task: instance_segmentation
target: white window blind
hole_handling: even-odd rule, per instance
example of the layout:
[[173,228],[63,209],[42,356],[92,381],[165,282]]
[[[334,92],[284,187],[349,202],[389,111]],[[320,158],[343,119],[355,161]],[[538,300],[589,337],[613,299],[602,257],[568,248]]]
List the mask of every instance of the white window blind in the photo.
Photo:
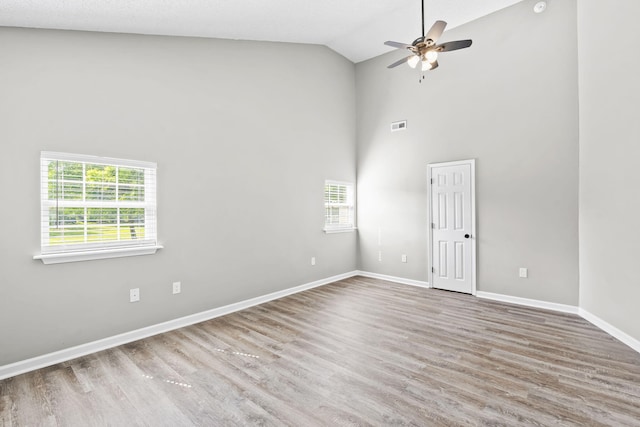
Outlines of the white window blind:
[[325,226],[324,230],[328,232],[337,231],[349,231],[355,229],[355,214],[354,193],[353,184],[349,183],[326,180],[325,185],[324,199],[325,201]]
[[134,247],[157,246],[156,193],[156,163],[52,152],[41,152],[41,255],[109,250]]

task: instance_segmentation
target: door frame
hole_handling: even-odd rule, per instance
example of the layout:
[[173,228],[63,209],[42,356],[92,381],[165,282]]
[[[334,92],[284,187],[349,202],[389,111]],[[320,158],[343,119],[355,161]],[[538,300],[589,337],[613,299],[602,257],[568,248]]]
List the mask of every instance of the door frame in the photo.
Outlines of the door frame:
[[476,276],[477,262],[477,256],[476,247],[477,243],[476,226],[476,194],[475,159],[462,160],[446,162],[430,163],[427,166],[427,189],[428,223],[428,258],[427,262],[429,287],[433,288],[434,283],[433,272],[433,220],[432,197],[432,174],[434,168],[446,166],[454,166],[466,164],[470,165],[470,172],[471,212],[471,265],[472,295],[476,296],[477,290]]

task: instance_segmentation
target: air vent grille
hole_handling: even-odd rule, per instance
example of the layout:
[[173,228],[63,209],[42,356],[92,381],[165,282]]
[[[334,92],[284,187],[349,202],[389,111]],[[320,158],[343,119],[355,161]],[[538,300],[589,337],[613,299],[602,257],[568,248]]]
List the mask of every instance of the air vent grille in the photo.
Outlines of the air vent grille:
[[407,128],[407,121],[405,120],[401,121],[399,121],[391,123],[391,131],[394,132],[404,130]]

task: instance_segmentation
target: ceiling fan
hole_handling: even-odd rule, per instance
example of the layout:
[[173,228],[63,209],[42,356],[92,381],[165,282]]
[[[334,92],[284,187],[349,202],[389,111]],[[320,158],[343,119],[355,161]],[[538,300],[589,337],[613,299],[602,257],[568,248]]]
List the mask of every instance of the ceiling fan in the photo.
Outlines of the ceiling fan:
[[[447,24],[445,21],[436,21],[425,36],[424,0],[422,0],[422,36],[414,40],[411,44],[407,44],[393,41],[387,41],[383,44],[399,49],[406,49],[412,54],[391,64],[387,68],[394,68],[406,62],[412,68],[416,68],[417,64],[421,61],[421,71],[426,71],[435,69],[439,65],[437,60],[439,52],[446,52],[466,48],[472,45],[472,40],[462,40],[447,42],[437,45],[436,43],[443,33]],[[425,77],[423,75],[419,82]]]

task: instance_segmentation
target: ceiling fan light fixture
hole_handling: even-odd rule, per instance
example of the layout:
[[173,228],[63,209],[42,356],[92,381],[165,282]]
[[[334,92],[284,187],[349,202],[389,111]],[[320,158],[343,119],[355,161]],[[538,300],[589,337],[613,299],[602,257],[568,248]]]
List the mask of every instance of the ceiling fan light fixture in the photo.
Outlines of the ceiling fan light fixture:
[[[432,70],[439,67],[438,60],[439,53],[453,51],[470,47],[472,43],[472,39],[464,40],[451,41],[440,44],[436,44],[444,32],[447,23],[437,19],[426,34],[424,23],[425,19],[424,12],[424,0],[421,0],[422,8],[422,35],[416,39],[410,44],[393,41],[385,41],[384,44],[391,47],[411,52],[410,55],[398,60],[386,67],[389,69],[394,68],[402,64],[406,63],[412,68],[416,68],[420,61],[422,71]],[[419,81],[421,82],[424,76]]]
[[407,60],[408,65],[412,68],[415,68],[420,60],[420,57],[416,55],[413,56]]

